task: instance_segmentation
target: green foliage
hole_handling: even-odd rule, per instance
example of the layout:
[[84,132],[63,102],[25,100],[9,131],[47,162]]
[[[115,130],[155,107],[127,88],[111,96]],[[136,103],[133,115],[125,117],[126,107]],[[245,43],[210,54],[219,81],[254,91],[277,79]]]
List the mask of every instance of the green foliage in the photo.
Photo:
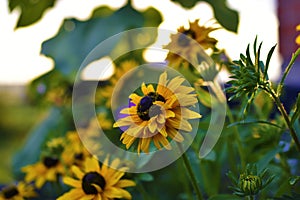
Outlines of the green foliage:
[[56,1],[57,0],[8,0],[9,2],[9,7],[10,11],[17,9],[21,10],[20,11],[20,15],[17,23],[16,28],[27,26],[32,24],[38,21],[43,15],[46,10],[53,7]]
[[237,11],[233,10],[227,6],[226,1],[227,0],[220,0],[216,1],[210,0],[170,0],[177,3],[186,8],[191,8],[195,6],[198,2],[206,2],[211,5],[214,11],[214,13],[215,17],[220,24],[226,29],[230,31],[237,32],[237,30],[239,22],[239,17]]
[[[158,26],[161,21],[161,17],[159,12],[152,8],[150,8],[143,12],[139,12],[133,9],[130,5],[127,5],[112,13],[111,11],[105,7],[99,8],[95,11],[92,18],[84,22],[73,19],[69,19],[65,20],[57,36],[43,43],[42,48],[42,54],[43,54],[54,59],[55,63],[55,68],[68,78],[73,81],[78,70],[81,64],[90,51],[94,48],[101,42],[114,35],[130,29],[142,27],[146,25],[151,26]],[[130,47],[135,44],[130,44],[131,40],[127,38],[120,38],[119,40],[115,40],[113,44],[105,49],[102,53],[98,55],[89,62],[91,62],[104,56],[115,54],[118,49]],[[152,43],[154,38],[152,38],[148,41],[148,45]]]
[[247,46],[246,55],[240,53],[240,59],[233,61],[230,71],[232,75],[230,76],[231,80],[227,83],[231,85],[226,91],[233,94],[229,99],[229,101],[235,98],[246,97],[248,101],[244,110],[244,114],[247,109],[252,102],[254,98],[259,90],[265,90],[270,87],[270,82],[267,73],[269,65],[270,60],[276,46],[276,45],[272,47],[268,54],[265,64],[260,59],[260,53],[262,45],[262,41],[257,50],[257,39],[256,37],[253,46],[253,51],[255,56],[253,61],[250,54],[250,44]]
[[271,176],[267,178],[266,179],[267,169],[265,169],[260,173],[258,173],[256,164],[248,164],[246,169],[245,172],[241,173],[238,179],[235,177],[232,172],[228,172],[228,176],[231,180],[234,186],[230,188],[232,188],[234,192],[234,194],[242,197],[247,196],[252,196],[258,194],[260,190],[264,189],[267,185],[271,183],[275,176]]

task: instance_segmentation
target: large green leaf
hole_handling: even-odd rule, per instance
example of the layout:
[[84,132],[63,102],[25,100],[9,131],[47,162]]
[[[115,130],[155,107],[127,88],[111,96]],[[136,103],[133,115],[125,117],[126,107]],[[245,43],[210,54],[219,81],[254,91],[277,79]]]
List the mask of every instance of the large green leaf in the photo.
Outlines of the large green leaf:
[[233,10],[227,6],[226,1],[227,0],[170,0],[178,3],[182,6],[186,8],[190,8],[194,7],[197,3],[203,1],[208,3],[212,6],[216,20],[225,28],[230,31],[237,32],[237,30],[239,22],[239,17],[237,11]]
[[[108,38],[116,34],[120,33],[129,29],[143,27],[145,24],[149,26],[158,26],[161,21],[160,13],[151,8],[143,12],[139,12],[133,9],[130,5],[127,5],[111,14],[111,10],[107,8],[98,8],[94,13],[92,18],[86,21],[81,21],[74,19],[69,19],[65,20],[58,34],[53,38],[47,41],[42,44],[42,54],[50,57],[54,59],[56,69],[60,71],[65,75],[71,78],[71,80],[74,79],[76,73],[85,58],[96,45]],[[91,58],[90,62],[112,53],[117,44],[119,49],[125,46],[130,46],[130,44],[124,46],[124,40],[128,43],[132,41],[123,39],[122,47],[118,44],[121,42],[116,39],[113,44],[105,48],[105,50],[100,53],[95,57]],[[148,15],[150,11],[151,15]]]
[[66,113],[54,107],[50,111],[48,117],[43,121],[38,126],[34,128],[29,137],[21,151],[16,154],[13,159],[13,169],[14,173],[17,177],[21,176],[20,168],[27,165],[35,163],[40,157],[42,147],[46,139],[51,138],[50,134],[57,135],[65,133],[69,128],[69,122],[66,117]]
[[20,8],[20,14],[16,27],[21,27],[30,25],[38,21],[43,15],[45,11],[49,8],[53,7],[56,1],[57,0],[9,0],[9,7],[10,11],[12,11],[17,8]]

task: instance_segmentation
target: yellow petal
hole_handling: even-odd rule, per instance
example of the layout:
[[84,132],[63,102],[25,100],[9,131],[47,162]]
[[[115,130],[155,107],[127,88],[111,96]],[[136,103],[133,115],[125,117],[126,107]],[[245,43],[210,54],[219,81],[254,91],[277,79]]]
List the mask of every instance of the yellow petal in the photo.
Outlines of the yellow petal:
[[156,149],[161,149],[161,148],[158,137],[155,137],[154,135],[153,139],[154,145],[158,148]]
[[39,189],[43,186],[46,181],[45,177],[41,176],[42,177],[38,177],[36,180],[35,185],[37,189]]
[[109,198],[113,199],[118,198],[123,198],[123,193],[121,189],[113,187],[111,187],[105,190],[105,195]]
[[175,117],[175,113],[174,112],[170,110],[166,110],[166,118],[168,118]]
[[76,188],[80,188],[81,186],[81,181],[73,179],[73,178],[68,177],[64,177],[63,180],[64,183],[68,185]]
[[84,175],[84,174],[80,169],[80,168],[76,166],[72,166],[71,169],[71,170],[75,175],[78,179],[82,179]]
[[172,139],[173,139],[178,142],[180,142],[184,141],[184,140],[183,136],[175,129],[173,128],[168,128],[168,136]]
[[72,190],[64,194],[58,198],[56,199],[59,200],[79,200],[82,196],[86,195],[85,194],[81,188],[80,189],[78,188],[79,189],[75,188],[77,189],[72,189]]
[[168,150],[171,150],[172,149],[170,144],[169,143],[169,142],[166,138],[159,134],[155,135],[159,138],[159,142]]
[[168,135],[167,131],[166,130],[165,126],[163,127],[159,130],[159,131],[162,136],[167,137]]
[[149,122],[148,127],[150,132],[153,133],[157,130],[157,126],[156,119],[158,117],[154,117],[150,119]]
[[296,44],[300,45],[300,36],[297,36],[296,40]]
[[134,181],[126,179],[121,179],[123,180],[119,180],[117,184],[114,186],[122,188],[127,187],[131,187],[136,185],[136,183]]
[[181,85],[182,86],[180,86],[175,90],[172,92],[177,93],[181,93],[188,94],[196,90],[193,88],[193,87]]
[[118,121],[113,124],[113,126],[114,128],[119,127],[128,126],[132,124],[132,118],[131,116],[127,116],[127,117],[119,119]]
[[85,172],[98,171],[98,173],[100,169],[99,165],[99,161],[94,157],[90,157],[92,158],[87,158],[85,161],[84,166],[85,168]]
[[111,168],[117,169],[121,162],[120,159],[116,158],[118,159],[115,159],[112,161],[110,167],[111,165]]
[[90,200],[94,199],[95,195],[94,194],[92,195],[86,195],[82,196],[79,200]]
[[189,108],[181,107],[181,115],[183,118],[190,119],[195,119],[203,117],[198,113],[188,109]]
[[141,148],[143,152],[148,153],[149,153],[149,147],[151,139],[152,138],[144,138],[140,139],[142,140],[141,144]]
[[174,92],[184,81],[185,79],[178,76],[174,78],[169,82],[169,84],[167,86],[168,89]]
[[160,76],[159,79],[158,86],[159,88],[159,85],[164,86],[166,86],[167,82],[167,74],[165,70]]
[[131,99],[131,103],[132,101],[135,105],[139,105],[138,104],[142,98],[142,97],[134,93],[133,93],[128,97]]
[[147,95],[148,94],[148,90],[147,87],[143,81],[141,88],[144,95]]
[[296,26],[296,30],[299,31],[300,31],[300,24]]
[[151,84],[147,86],[147,93],[148,91],[147,95],[148,94],[151,92],[155,92],[154,88],[152,84]]

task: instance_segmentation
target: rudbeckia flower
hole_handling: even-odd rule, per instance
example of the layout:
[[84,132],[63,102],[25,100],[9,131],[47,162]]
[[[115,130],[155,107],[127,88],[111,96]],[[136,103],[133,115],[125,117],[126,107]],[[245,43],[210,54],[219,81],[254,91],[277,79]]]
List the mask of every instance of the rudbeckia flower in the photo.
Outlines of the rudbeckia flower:
[[193,111],[188,108],[190,106],[194,106],[198,101],[196,96],[193,92],[194,88],[182,85],[185,79],[181,77],[176,77],[171,80],[167,80],[167,73],[165,72],[160,75],[156,90],[152,84],[146,85],[143,83],[141,87],[142,93],[142,97],[135,93],[134,93],[129,96],[132,106],[122,109],[119,113],[127,115],[115,122],[114,127],[129,127],[122,133],[121,137],[122,143],[125,144],[127,149],[138,139],[138,146],[137,150],[139,154],[142,151],[148,154],[150,144],[153,140],[154,145],[159,149],[161,149],[161,145],[167,149],[171,149],[168,138],[181,143],[184,139],[180,132],[181,131],[192,132],[192,126],[187,120],[201,118],[200,114]]
[[93,157],[89,157],[91,158],[87,158],[84,164],[83,170],[76,166],[72,166],[72,171],[77,178],[68,177],[64,177],[63,180],[64,183],[74,188],[57,199],[58,200],[82,200],[80,199],[89,200],[111,200],[116,198],[120,198],[130,199],[132,198],[130,193],[124,189],[126,187],[135,186],[135,183],[133,181],[125,179],[121,179],[125,173],[126,167],[122,167],[116,170],[120,164],[120,160],[116,159],[112,161],[111,166],[112,168],[108,167],[108,159],[107,157],[102,166],[100,167],[98,160]]
[[[189,29],[186,29],[182,26],[176,30],[179,32],[171,35],[171,42],[163,48],[170,50],[167,56],[166,60],[169,60],[169,65],[173,67],[178,67],[182,64],[184,66],[188,66],[187,61],[183,60],[182,56],[186,57],[190,61],[194,62],[197,57],[197,53],[199,53],[199,44],[204,49],[214,49],[216,45],[217,41],[216,39],[209,36],[212,31],[219,29],[220,28],[201,26],[199,24],[199,20],[195,20],[194,22],[189,22]],[[196,62],[191,64],[197,64]]]
[[15,185],[11,185],[3,188],[0,192],[0,200],[23,200],[29,198],[31,198],[37,196],[37,195],[34,190],[34,187],[23,182],[19,182],[19,183]]
[[47,181],[53,182],[57,181],[58,174],[59,175],[66,173],[65,172],[64,168],[59,159],[55,157],[45,156],[42,160],[32,165],[29,165],[22,168],[22,172],[26,173],[25,178],[25,182],[29,183],[30,182],[34,181],[35,185],[38,189],[42,187],[45,183]]
[[80,138],[77,132],[75,131],[69,131],[66,136],[67,144],[64,149],[64,150],[61,155],[62,161],[65,165],[69,166],[76,165],[74,164],[81,166],[82,162],[84,162],[85,158],[89,157],[91,155],[88,150],[84,147]]
[[[295,39],[296,44],[300,45],[300,36],[299,34],[296,38],[296,41]],[[296,30],[299,31],[300,31],[300,23],[298,26],[297,24]]]

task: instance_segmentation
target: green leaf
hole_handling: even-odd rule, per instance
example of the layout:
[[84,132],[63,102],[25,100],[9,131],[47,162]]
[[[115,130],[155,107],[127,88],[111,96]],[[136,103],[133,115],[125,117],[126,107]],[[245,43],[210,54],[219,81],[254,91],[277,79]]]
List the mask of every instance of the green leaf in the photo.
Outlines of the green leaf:
[[[65,20],[58,34],[53,38],[44,42],[42,45],[42,54],[43,54],[54,59],[56,69],[66,76],[73,80],[81,64],[85,58],[95,46],[106,39],[129,29],[143,27],[147,22],[149,26],[158,26],[161,20],[160,13],[151,8],[143,12],[139,12],[133,9],[130,5],[127,5],[108,16],[112,12],[106,8],[97,8],[93,14],[93,18],[86,21],[81,21],[74,19],[69,19]],[[104,56],[108,56],[122,48],[127,48],[131,45],[131,41],[125,38],[120,42],[121,37],[116,37],[112,44],[95,56],[89,60],[91,62]],[[154,42],[155,34],[152,34],[149,39],[148,43]],[[106,14],[101,14],[99,13],[105,9]],[[148,16],[150,12],[153,16]]]
[[239,16],[237,12],[237,11],[231,9],[227,6],[226,1],[227,0],[217,0],[219,1],[213,0],[203,0],[205,1],[211,5],[214,11],[214,15],[217,20],[222,26],[228,30],[233,32],[237,32],[237,30],[239,22]]
[[291,118],[291,124],[295,124],[293,123],[295,122],[298,117],[299,119],[300,113],[300,93],[298,93],[297,101],[296,102],[295,106],[295,110]]
[[230,9],[227,5],[226,0],[217,0],[219,1],[211,0],[170,0],[177,3],[178,3],[185,8],[192,8],[199,2],[206,2],[210,4],[211,5],[214,12],[214,15],[217,21],[226,29],[230,31],[237,32],[237,30],[239,22],[239,17],[237,11]]
[[31,133],[29,137],[26,142],[25,146],[21,149],[21,151],[17,153],[13,159],[13,167],[14,173],[16,176],[20,176],[21,171],[20,170],[21,167],[31,164],[35,163],[39,159],[41,152],[41,150],[42,146],[51,133],[60,131],[57,129],[61,128],[62,129],[66,129],[66,130],[61,130],[61,132],[65,132],[68,128],[66,125],[66,121],[65,116],[60,110],[56,108],[52,108],[49,113],[48,117],[37,126]]
[[299,181],[300,181],[300,176],[292,176],[294,177],[290,177],[289,182],[289,184],[293,186],[294,185]]
[[54,6],[56,0],[9,0],[9,8],[11,12],[17,8],[20,8],[20,15],[17,23],[16,28],[30,25],[38,21],[43,15],[46,10]]
[[268,76],[267,75],[267,73],[269,66],[270,61],[273,53],[276,47],[276,45],[274,45],[270,50],[267,57],[265,70],[264,73],[264,77]]
[[139,173],[137,176],[138,180],[145,181],[146,182],[150,182],[154,180],[154,178],[151,174],[147,173]]
[[261,158],[260,159],[257,163],[257,167],[259,172],[263,171],[266,168],[270,161],[274,159],[275,155],[282,151],[282,148],[278,146],[274,149],[273,149],[270,151],[265,155]]
[[238,125],[245,125],[256,124],[260,123],[263,124],[267,124],[273,126],[277,128],[283,129],[283,127],[279,126],[278,125],[267,121],[259,120],[242,120],[244,121],[240,121],[229,124],[227,127],[228,128]]

